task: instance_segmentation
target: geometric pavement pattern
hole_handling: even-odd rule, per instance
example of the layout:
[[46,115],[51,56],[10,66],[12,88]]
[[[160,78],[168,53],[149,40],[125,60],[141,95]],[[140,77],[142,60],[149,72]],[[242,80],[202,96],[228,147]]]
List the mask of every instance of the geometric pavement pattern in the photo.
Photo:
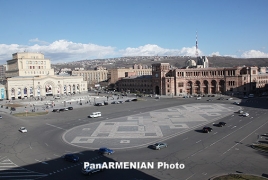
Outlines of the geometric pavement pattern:
[[164,139],[168,137],[188,131],[192,128],[220,119],[240,109],[238,106],[233,106],[229,104],[195,103],[193,104],[187,104],[169,108],[162,109],[144,113],[123,117],[82,125],[71,129],[64,133],[63,137],[64,141],[72,145],[88,148],[98,148],[103,146],[107,146],[114,149],[135,147]]

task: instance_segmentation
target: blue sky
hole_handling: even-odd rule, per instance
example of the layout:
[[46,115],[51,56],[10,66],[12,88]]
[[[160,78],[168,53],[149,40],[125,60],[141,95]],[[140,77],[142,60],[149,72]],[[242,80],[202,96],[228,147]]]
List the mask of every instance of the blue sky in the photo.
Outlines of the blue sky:
[[255,57],[268,57],[268,0],[226,0],[222,1],[218,0],[189,1],[179,0],[63,0],[0,0],[0,61],[2,65],[7,60],[11,59],[13,53],[26,51],[31,52],[42,52],[46,57],[51,59],[52,63],[74,61],[85,59],[106,58],[129,56],[141,56],[145,55],[152,56],[161,55],[174,56],[195,56],[195,39],[197,30],[199,55],[218,55],[250,58]]

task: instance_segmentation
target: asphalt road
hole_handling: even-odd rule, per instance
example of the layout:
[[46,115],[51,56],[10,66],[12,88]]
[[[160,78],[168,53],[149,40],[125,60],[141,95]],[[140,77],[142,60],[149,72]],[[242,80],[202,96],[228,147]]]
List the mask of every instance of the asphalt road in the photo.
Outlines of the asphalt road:
[[[207,134],[201,132],[203,126],[189,131],[165,141],[170,146],[159,151],[154,150],[144,147],[116,150],[115,154],[108,156],[102,156],[97,154],[95,150],[73,146],[64,142],[62,136],[66,131],[74,127],[94,122],[123,117],[180,105],[185,104],[197,103],[195,99],[162,98],[158,100],[151,98],[144,98],[143,101],[134,102],[97,107],[95,106],[83,106],[70,111],[58,113],[50,113],[45,116],[35,117],[17,118],[6,113],[2,114],[0,136],[0,179],[86,179],[88,177],[81,174],[81,169],[84,161],[95,162],[153,162],[156,164],[159,162],[165,162],[168,164],[179,162],[185,164],[185,168],[181,170],[167,169],[159,168],[149,169],[114,170],[110,169],[103,172],[91,175],[90,179],[141,179],[180,179],[191,180],[206,179],[219,174],[240,172],[261,175],[268,172],[267,163],[267,154],[258,152],[250,147],[250,144],[257,141],[258,135],[266,133],[268,128],[267,111],[267,100],[262,98],[256,98],[243,101],[239,106],[245,111],[249,113],[250,117],[243,117],[235,113],[218,120],[213,123],[223,121],[228,124],[224,127],[217,127],[210,121],[208,125],[213,128],[212,132]],[[65,162],[60,156],[70,152],[78,154],[81,160],[79,163],[73,163]],[[236,108],[237,106],[232,104],[233,101],[221,100],[205,101],[210,98],[202,98],[198,103],[221,103],[228,104]],[[102,111],[102,117],[94,119],[86,118],[90,113],[95,111]],[[22,126],[27,127],[28,133],[21,134],[17,129]]]

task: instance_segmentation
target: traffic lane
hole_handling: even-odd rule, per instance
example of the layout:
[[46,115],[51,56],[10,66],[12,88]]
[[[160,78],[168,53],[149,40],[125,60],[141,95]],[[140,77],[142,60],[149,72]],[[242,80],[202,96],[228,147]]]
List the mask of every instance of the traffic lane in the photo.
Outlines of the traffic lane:
[[[120,154],[117,153],[120,159],[122,155],[123,160],[131,160],[132,156],[130,157],[126,154],[130,154],[133,149],[136,152],[132,154],[137,154],[137,156],[134,155],[136,159],[151,159],[155,156],[155,152],[159,156],[165,156],[167,151],[170,153],[175,153],[179,151],[185,152],[180,155],[181,158],[186,158],[208,146],[214,143],[221,143],[219,142],[233,133],[236,133],[236,129],[232,127],[239,127],[244,125],[248,122],[240,122],[231,116],[229,116],[215,122],[216,124],[221,121],[227,121],[228,119],[232,119],[232,123],[226,124],[229,126],[221,127],[214,127],[211,121],[207,126],[213,127],[213,131],[210,133],[203,133],[202,130],[203,126],[200,126],[200,128],[192,129],[188,132],[186,132],[174,138],[169,139],[164,141],[169,145],[168,150],[163,149],[161,152],[156,151],[156,152],[148,148],[147,147],[149,144],[139,147],[131,149],[120,150]],[[139,155],[142,154],[142,156]]]

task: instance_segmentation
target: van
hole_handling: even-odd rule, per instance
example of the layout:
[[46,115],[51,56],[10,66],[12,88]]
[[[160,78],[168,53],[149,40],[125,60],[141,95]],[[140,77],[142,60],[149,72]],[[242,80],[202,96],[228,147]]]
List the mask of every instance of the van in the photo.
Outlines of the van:
[[92,114],[87,117],[91,118],[94,118],[101,117],[101,112],[93,112]]

